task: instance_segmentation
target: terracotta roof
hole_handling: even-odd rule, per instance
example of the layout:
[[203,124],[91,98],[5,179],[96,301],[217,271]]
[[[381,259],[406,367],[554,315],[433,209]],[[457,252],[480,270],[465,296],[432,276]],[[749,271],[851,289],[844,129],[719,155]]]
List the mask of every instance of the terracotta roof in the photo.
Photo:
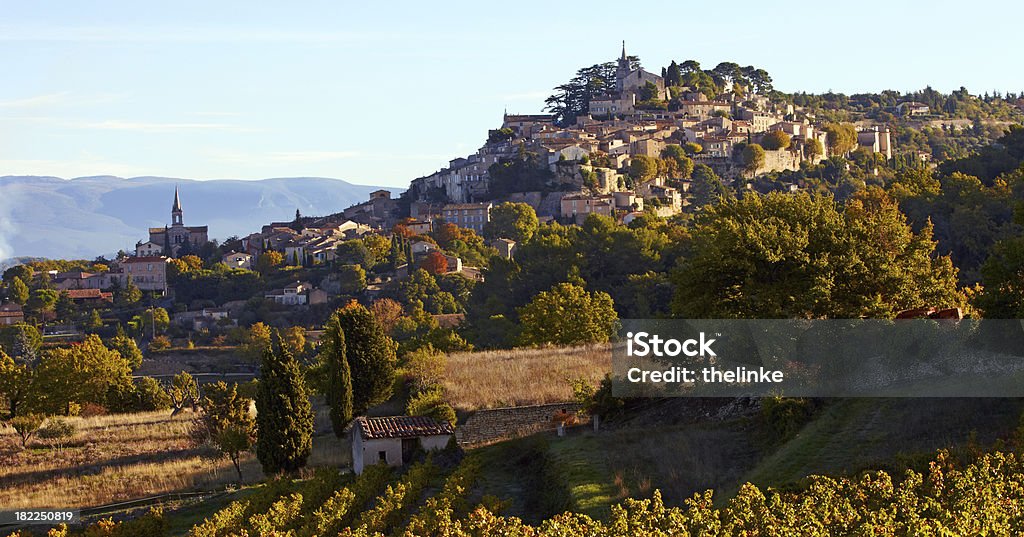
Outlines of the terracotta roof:
[[103,292],[98,289],[73,289],[66,291],[72,300],[89,299],[99,299],[112,300],[113,295],[109,292]]
[[360,417],[356,419],[364,439],[402,438],[409,438],[438,435],[449,435],[454,434],[454,429],[449,422],[439,422],[427,416],[392,416],[374,418]]
[[0,311],[0,318],[14,318],[19,317],[23,318],[25,314],[21,311]]
[[167,262],[169,258],[163,257],[151,256],[153,257],[128,257],[119,261],[121,263],[138,263],[161,262]]

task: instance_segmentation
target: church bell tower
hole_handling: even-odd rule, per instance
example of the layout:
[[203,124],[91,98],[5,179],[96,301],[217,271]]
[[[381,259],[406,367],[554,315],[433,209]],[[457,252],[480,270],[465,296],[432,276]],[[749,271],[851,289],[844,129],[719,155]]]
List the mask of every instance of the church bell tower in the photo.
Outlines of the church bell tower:
[[183,226],[183,214],[179,197],[178,189],[176,185],[175,190],[175,194],[171,212],[172,216],[172,226]]

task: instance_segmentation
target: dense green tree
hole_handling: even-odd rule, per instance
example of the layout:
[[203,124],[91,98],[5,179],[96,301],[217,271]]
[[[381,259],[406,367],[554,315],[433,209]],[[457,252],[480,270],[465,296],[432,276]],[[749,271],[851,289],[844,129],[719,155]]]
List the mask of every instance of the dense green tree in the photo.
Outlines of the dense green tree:
[[983,290],[975,302],[986,318],[1024,319],[1024,238],[1012,238],[1001,241],[994,246],[990,256],[981,268]]
[[956,271],[948,257],[936,256],[930,228],[914,233],[894,202],[876,188],[859,195],[843,211],[830,197],[785,194],[751,195],[705,208],[696,218],[689,247],[692,254],[673,275],[676,290],[672,311],[678,316],[690,318],[891,318],[901,310],[927,305],[946,307],[965,306],[965,297],[956,284]]
[[607,293],[599,292],[589,293],[582,286],[571,283],[560,283],[548,291],[541,292],[528,304],[518,311],[522,326],[521,343],[525,345],[543,345],[547,344],[568,345],[607,341],[615,334],[618,318],[611,298]]
[[27,284],[31,283],[34,273],[33,268],[27,265],[22,264],[20,265],[16,265],[7,269],[3,273],[2,278],[4,282],[10,284],[15,278],[20,279],[23,283]]
[[8,297],[11,301],[23,306],[26,304],[29,298],[29,288],[21,278],[14,276],[8,284]]
[[256,269],[260,274],[266,275],[268,274],[277,267],[283,265],[284,261],[284,255],[278,251],[269,250],[257,256]]
[[305,466],[312,449],[312,438],[314,427],[313,413],[298,364],[281,340],[280,334],[275,333],[270,347],[264,351],[256,400],[257,413],[256,422],[257,437],[256,444],[257,457],[265,473],[269,475],[284,473],[292,473]]
[[59,293],[52,289],[41,288],[33,290],[26,304],[26,308],[30,311],[41,316],[54,312],[59,298]]
[[829,146],[830,154],[834,156],[839,155],[845,155],[857,147],[858,141],[856,130],[852,124],[842,123],[831,123],[824,127],[827,137],[827,142]]
[[743,167],[744,171],[752,176],[765,164],[765,149],[758,144],[746,144],[740,152],[740,160]]
[[761,146],[766,150],[774,150],[789,149],[791,142],[791,137],[786,133],[782,131],[771,131],[763,136],[761,140]]
[[696,166],[693,176],[691,191],[694,206],[701,207],[717,202],[721,199],[730,196],[731,192],[724,184],[711,168],[703,164],[700,164]]
[[105,347],[97,335],[89,335],[82,343],[67,347],[54,348],[46,351],[35,369],[31,392],[31,405],[35,410],[48,414],[69,414],[73,406],[89,403],[104,405],[110,389],[131,388],[131,369],[128,363],[118,352]]
[[131,276],[129,275],[126,280],[123,288],[118,287],[115,291],[115,301],[122,306],[129,306],[138,303],[142,298],[142,293],[141,291],[134,282]]
[[357,264],[347,264],[339,266],[338,274],[340,293],[348,295],[355,295],[364,291],[367,286],[367,282],[366,273],[362,266]]
[[679,86],[681,83],[681,71],[679,65],[673,60],[667,68],[665,78],[665,86]]
[[30,388],[32,371],[28,365],[17,362],[0,349],[0,403],[6,402],[6,415],[8,419],[12,418],[18,415],[28,397]]
[[636,182],[641,183],[654,178],[658,175],[659,168],[657,159],[643,155],[635,155],[630,159],[629,170],[629,174]]
[[376,264],[376,260],[373,254],[361,239],[353,239],[340,243],[336,250],[337,260],[340,264],[347,265],[359,265],[365,268],[371,268]]
[[143,356],[141,351],[133,338],[129,337],[122,332],[116,335],[109,342],[109,347],[118,352],[121,356],[128,364],[130,368],[134,370],[142,364]]
[[327,403],[330,409],[330,415],[333,431],[338,438],[343,437],[346,425],[353,419],[353,392],[352,377],[346,350],[345,333],[341,325],[338,313],[336,312],[329,319],[325,327],[319,353],[320,362],[326,371],[326,384],[324,388]]
[[233,424],[245,426],[248,430],[255,426],[250,409],[252,400],[241,396],[238,392],[237,384],[228,384],[222,381],[218,381],[204,386],[201,404],[203,410],[202,423],[209,437],[213,438],[219,433]]
[[353,395],[353,415],[359,415],[365,413],[367,409],[386,400],[390,397],[394,380],[396,361],[396,344],[384,331],[370,312],[363,306],[354,302],[337,311],[335,315],[345,336],[346,354],[351,372]]
[[804,141],[803,148],[805,157],[812,160],[823,155],[824,151],[821,142],[816,139],[811,138]]
[[243,357],[252,362],[256,362],[262,358],[267,348],[270,348],[271,338],[271,328],[262,322],[256,322],[243,332],[238,350]]
[[504,202],[491,209],[489,221],[484,225],[483,232],[484,237],[489,240],[500,238],[510,239],[520,243],[526,242],[536,233],[539,223],[535,210],[529,204],[517,202]]
[[672,176],[680,178],[689,178],[694,170],[695,164],[693,160],[687,156],[686,149],[677,144],[669,144],[661,151],[661,158],[665,160],[673,162],[675,164]]
[[17,323],[9,326],[0,326],[0,348],[17,361],[30,364],[34,366],[39,354],[42,344],[42,335],[36,327],[25,323]]

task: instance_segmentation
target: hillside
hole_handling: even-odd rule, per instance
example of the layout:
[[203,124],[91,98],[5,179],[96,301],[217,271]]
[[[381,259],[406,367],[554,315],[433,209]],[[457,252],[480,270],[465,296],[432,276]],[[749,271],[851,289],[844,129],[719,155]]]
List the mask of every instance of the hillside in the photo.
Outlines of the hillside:
[[54,177],[0,176],[0,223],[3,227],[0,237],[0,260],[16,256],[33,256],[57,258],[92,258],[131,248],[139,239],[146,239],[147,228],[168,225],[175,184],[180,187],[186,225],[208,225],[211,239],[223,240],[226,236],[251,234],[270,221],[291,220],[297,208],[305,215],[322,215],[334,213],[365,199],[377,186],[355,185],[341,180],[325,178],[277,178],[254,181],[230,180],[201,181],[155,177],[122,178],[110,176],[84,177],[67,180]]

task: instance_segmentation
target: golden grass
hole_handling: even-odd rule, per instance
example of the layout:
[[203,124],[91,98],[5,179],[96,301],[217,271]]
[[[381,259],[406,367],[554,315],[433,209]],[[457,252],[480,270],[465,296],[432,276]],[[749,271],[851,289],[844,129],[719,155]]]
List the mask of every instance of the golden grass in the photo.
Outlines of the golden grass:
[[[171,492],[212,490],[238,481],[233,465],[225,458],[209,458],[204,450],[194,447],[188,435],[193,414],[187,412],[174,417],[167,411],[67,419],[78,427],[74,437],[61,452],[39,440],[30,441],[28,449],[22,451],[19,439],[10,428],[0,428],[0,506],[7,508],[29,507],[80,508],[102,505]],[[330,435],[315,437],[309,466],[346,466],[350,459],[348,444]],[[242,458],[243,479],[248,483],[263,480],[265,476],[252,453]]]
[[444,384],[446,397],[452,405],[461,410],[562,402],[572,400],[571,379],[583,377],[595,384],[611,371],[611,349],[606,343],[579,347],[520,349],[452,354],[448,356]]

